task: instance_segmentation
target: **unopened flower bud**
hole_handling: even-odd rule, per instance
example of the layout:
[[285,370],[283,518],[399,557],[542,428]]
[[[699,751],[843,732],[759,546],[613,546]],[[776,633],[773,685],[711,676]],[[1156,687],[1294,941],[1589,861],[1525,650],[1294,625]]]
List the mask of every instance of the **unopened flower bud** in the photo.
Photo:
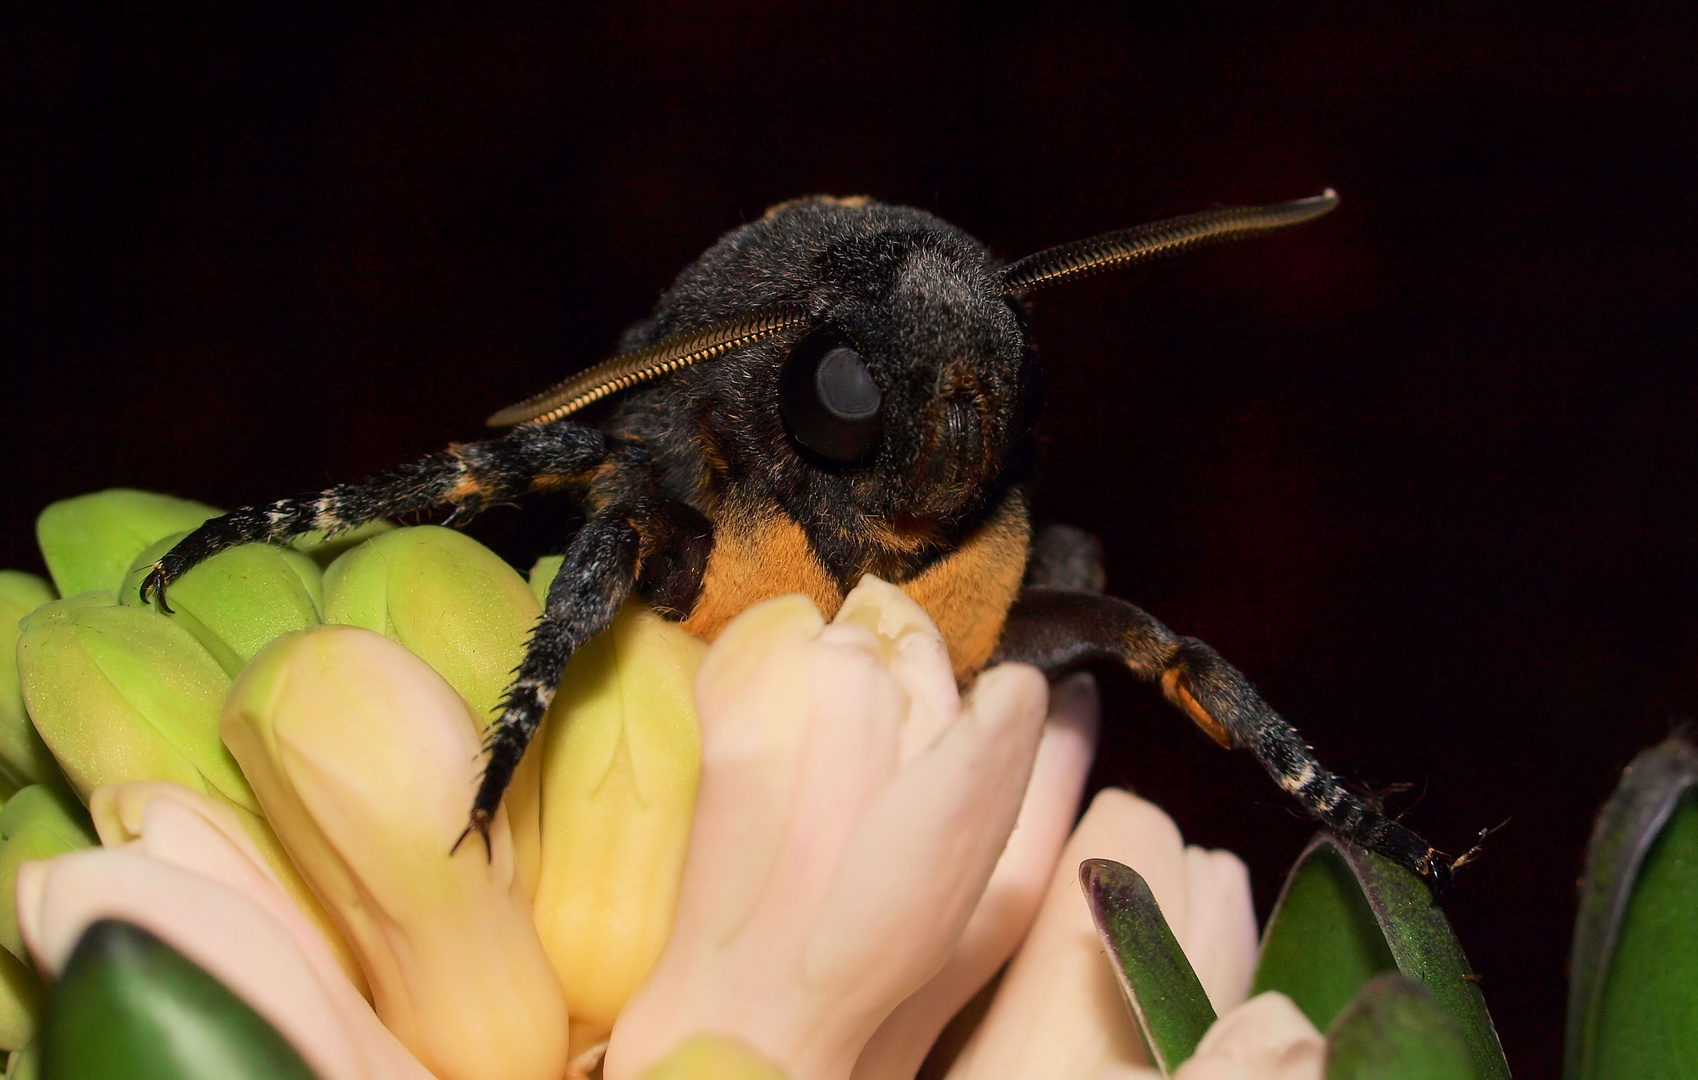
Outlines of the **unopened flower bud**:
[[[170,619],[191,633],[232,678],[261,647],[283,634],[318,625],[322,598],[321,571],[311,559],[298,551],[257,542],[225,550],[192,567],[168,587]],[[163,538],[138,555],[118,593],[119,604],[141,606],[140,586],[155,562],[188,534],[176,533]]]
[[104,784],[146,780],[170,780],[217,795],[256,814],[260,808],[234,759],[218,739],[218,713],[230,681],[224,670],[188,631],[148,608],[113,605],[101,594],[86,594],[46,605],[25,618],[16,652],[23,696],[37,730],[82,799]]
[[47,785],[32,785],[13,795],[0,810],[0,944],[16,959],[28,963],[30,958],[19,931],[14,895],[18,867],[22,862],[47,859],[68,852],[97,846],[98,841],[86,810],[65,792]]
[[93,590],[117,591],[136,556],[166,535],[193,529],[221,511],[204,504],[149,492],[127,489],[109,489],[49,504],[36,521],[37,541],[59,594],[65,598]]
[[353,627],[328,627],[280,638],[254,658],[232,688],[223,716],[223,736],[250,777],[273,827],[360,957],[381,1019],[442,1080],[556,1080],[567,1067],[566,1006],[558,981],[539,940],[517,868],[505,810],[490,821],[488,849],[476,834],[452,851],[479,783],[481,721],[462,697],[417,656],[379,635]]
[[0,798],[30,784],[45,782],[62,782],[60,771],[30,720],[24,702],[15,658],[21,618],[56,598],[54,591],[45,580],[21,571],[0,570]]
[[574,1023],[605,1037],[626,1001],[645,980],[671,932],[699,777],[701,746],[691,688],[706,645],[642,605],[632,604],[620,612],[609,631],[591,640],[573,656],[547,722],[542,761],[542,864],[534,912],[540,935],[564,987]]

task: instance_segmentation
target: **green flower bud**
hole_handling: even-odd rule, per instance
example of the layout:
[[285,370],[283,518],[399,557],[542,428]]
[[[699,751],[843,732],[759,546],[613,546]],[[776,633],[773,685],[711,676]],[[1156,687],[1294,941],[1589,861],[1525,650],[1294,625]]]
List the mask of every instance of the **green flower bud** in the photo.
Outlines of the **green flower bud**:
[[231,678],[188,631],[148,608],[112,605],[110,596],[95,594],[49,603],[24,620],[16,652],[24,700],[36,728],[82,799],[104,784],[146,780],[172,780],[257,813],[259,804],[218,734],[218,715]]
[[221,511],[201,503],[130,489],[112,489],[51,503],[37,519],[37,539],[59,595],[66,597],[93,590],[117,590],[137,555],[165,535],[192,529]]
[[534,897],[534,917],[544,945],[564,987],[573,1023],[605,1037],[623,1006],[649,975],[672,930],[701,767],[701,739],[691,688],[707,645],[635,602],[622,609],[609,630],[587,642],[571,659],[541,738],[543,817],[540,883]]
[[540,604],[546,607],[548,591],[564,560],[563,555],[550,555],[539,558],[531,569],[528,580],[531,589]]
[[437,526],[418,526],[385,532],[338,558],[324,574],[324,623],[357,626],[378,632],[400,643],[429,664],[483,717],[494,719],[541,609],[522,576],[486,547],[457,531]]
[[20,1050],[30,1042],[37,1028],[44,992],[42,982],[33,969],[18,960],[6,951],[0,951],[0,1050]]
[[380,519],[352,528],[332,532],[317,530],[306,533],[291,540],[288,545],[292,549],[308,556],[323,570],[344,553],[381,534],[395,530],[397,526],[391,521]]
[[[35,785],[25,788],[10,798],[0,810],[0,943],[12,956],[26,964],[31,963],[19,930],[14,894],[18,866],[24,861],[48,859],[60,854],[96,846],[98,841],[86,810],[65,792],[46,785]],[[16,1049],[22,1042],[4,1043],[7,1049]]]
[[[322,572],[306,554],[268,544],[254,543],[228,549],[191,568],[169,587],[170,619],[190,632],[232,678],[254,654],[277,636],[318,625],[322,599]],[[139,586],[155,562],[187,534],[175,532],[152,545],[137,556],[117,596],[120,604],[143,607]]]
[[60,772],[29,718],[24,704],[15,658],[20,619],[56,597],[46,580],[18,571],[0,570],[0,798],[8,797],[18,789],[33,783],[59,780]]

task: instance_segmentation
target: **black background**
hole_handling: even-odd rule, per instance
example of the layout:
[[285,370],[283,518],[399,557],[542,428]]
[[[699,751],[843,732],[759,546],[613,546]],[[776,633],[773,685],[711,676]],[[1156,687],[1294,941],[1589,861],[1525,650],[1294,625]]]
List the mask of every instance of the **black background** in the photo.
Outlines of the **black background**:
[[[1556,1072],[1576,874],[1591,815],[1626,760],[1698,707],[1693,344],[1694,20],[1690,12],[1539,6],[1527,12],[1216,6],[863,4],[804,12],[757,2],[677,6],[623,2],[560,10],[420,5],[388,12],[264,3],[106,14],[59,5],[10,5],[0,18],[3,422],[8,448],[0,565],[40,570],[31,522],[47,501],[116,484],[168,491],[230,506],[322,486],[480,432],[481,417],[598,358],[696,252],[773,201],[807,192],[867,193],[936,210],[1008,256],[1172,213],[1340,190],[1340,210],[1301,231],[1039,294],[1034,320],[1050,385],[1040,516],[1085,526],[1106,540],[1111,589],[1219,647],[1301,726],[1330,765],[1372,784],[1410,783],[1406,821],[1452,851],[1508,819],[1446,905],[1482,975],[1513,1068],[1526,1077]],[[1309,831],[1247,759],[1219,752],[1129,680],[1109,674],[1102,782],[1129,783],[1169,808],[1193,842],[1234,847],[1250,862],[1263,914]],[[519,559],[535,552],[548,523],[499,511],[477,533]]]

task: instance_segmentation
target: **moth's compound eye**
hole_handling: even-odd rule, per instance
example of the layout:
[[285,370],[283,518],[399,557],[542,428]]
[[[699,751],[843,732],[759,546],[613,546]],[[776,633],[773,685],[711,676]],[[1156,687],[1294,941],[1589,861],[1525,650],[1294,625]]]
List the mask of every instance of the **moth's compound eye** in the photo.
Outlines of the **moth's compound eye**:
[[876,448],[882,435],[882,393],[861,355],[837,334],[817,334],[799,343],[784,367],[780,381],[780,412],[791,434],[802,446],[838,464],[850,464],[867,458]]

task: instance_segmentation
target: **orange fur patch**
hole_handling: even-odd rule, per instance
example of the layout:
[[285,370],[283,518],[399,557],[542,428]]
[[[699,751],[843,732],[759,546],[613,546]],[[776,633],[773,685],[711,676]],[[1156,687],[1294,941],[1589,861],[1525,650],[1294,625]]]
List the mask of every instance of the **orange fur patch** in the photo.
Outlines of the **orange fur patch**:
[[957,682],[965,683],[984,667],[1000,638],[1009,608],[1019,592],[1029,551],[1031,535],[1026,505],[1017,491],[1006,498],[995,514],[954,552],[898,586],[932,616],[947,644]]
[[777,511],[764,514],[722,512],[715,524],[714,543],[704,575],[702,595],[689,616],[681,625],[687,632],[711,642],[734,617],[753,604],[778,596],[799,592],[813,600],[828,620],[841,605],[843,593],[815,556],[801,526]]

